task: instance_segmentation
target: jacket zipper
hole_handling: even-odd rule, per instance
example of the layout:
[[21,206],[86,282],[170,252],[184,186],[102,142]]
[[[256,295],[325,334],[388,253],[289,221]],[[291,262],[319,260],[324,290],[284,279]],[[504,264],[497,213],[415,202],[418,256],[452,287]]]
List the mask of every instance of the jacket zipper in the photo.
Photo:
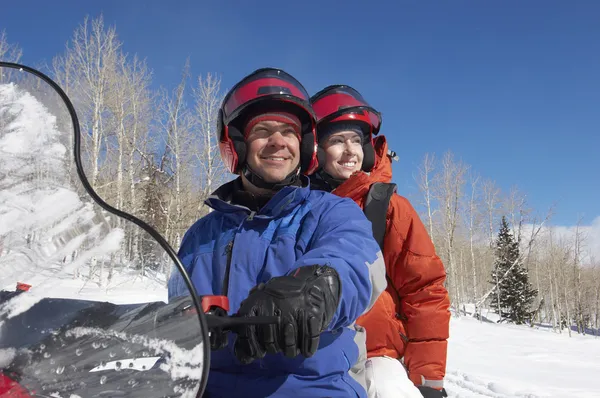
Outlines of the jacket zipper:
[[[228,294],[229,282],[233,248],[235,237],[226,245],[225,252],[227,256],[226,265],[222,289],[222,295],[227,296]],[[252,210],[250,214],[246,219],[248,221],[252,221],[256,212]]]
[[226,267],[223,284],[222,289],[222,295],[227,296],[228,294],[229,281],[231,264],[232,256],[232,252],[233,248],[234,240],[231,240],[227,245],[225,249],[225,252],[227,256]]

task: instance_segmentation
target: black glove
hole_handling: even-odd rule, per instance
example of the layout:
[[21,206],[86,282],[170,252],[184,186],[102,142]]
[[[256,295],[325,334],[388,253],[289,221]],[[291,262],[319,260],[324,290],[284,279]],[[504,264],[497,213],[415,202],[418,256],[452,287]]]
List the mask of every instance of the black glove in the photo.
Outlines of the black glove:
[[[228,333],[219,328],[213,328],[210,332],[210,342],[211,350],[219,350],[227,346],[228,340]],[[221,316],[226,317],[227,313],[224,309],[220,308],[213,309],[209,313],[217,316]]]
[[281,352],[288,357],[295,357],[300,353],[306,357],[311,357],[317,350],[321,333],[328,327],[337,309],[341,293],[341,284],[337,272],[330,266],[301,266],[292,275],[276,277],[253,288],[238,310],[238,316],[277,316],[281,319],[278,325],[247,326],[238,330],[234,348],[235,355],[243,363],[247,364],[256,359],[263,358],[267,352],[273,354]]
[[446,397],[448,396],[445,390],[446,389],[438,390],[430,387],[424,386],[417,386],[417,387],[423,396],[425,398],[441,398]]

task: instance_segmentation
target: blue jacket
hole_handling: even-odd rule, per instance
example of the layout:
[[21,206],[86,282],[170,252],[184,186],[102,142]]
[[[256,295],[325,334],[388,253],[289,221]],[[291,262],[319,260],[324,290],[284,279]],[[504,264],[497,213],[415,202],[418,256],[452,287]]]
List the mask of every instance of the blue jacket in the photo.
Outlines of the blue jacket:
[[[178,254],[199,295],[222,295],[229,261],[228,296],[231,314],[235,314],[252,287],[273,277],[288,274],[300,266],[328,264],[336,269],[341,279],[342,293],[340,303],[329,327],[321,336],[319,348],[312,358],[287,358],[280,354],[270,354],[246,366],[239,363],[233,353],[234,334],[230,333],[228,347],[212,352],[210,376],[205,396],[212,397],[354,397],[366,397],[365,389],[348,374],[364,347],[359,347],[354,341],[356,333],[353,325],[356,318],[370,308],[378,296],[386,288],[384,263],[378,245],[372,236],[371,224],[353,201],[307,187],[284,187],[256,214],[245,207],[229,203],[235,181],[221,187],[205,203],[215,210],[197,221],[185,234]],[[187,288],[178,273],[174,272],[169,282],[169,297],[187,294]]]

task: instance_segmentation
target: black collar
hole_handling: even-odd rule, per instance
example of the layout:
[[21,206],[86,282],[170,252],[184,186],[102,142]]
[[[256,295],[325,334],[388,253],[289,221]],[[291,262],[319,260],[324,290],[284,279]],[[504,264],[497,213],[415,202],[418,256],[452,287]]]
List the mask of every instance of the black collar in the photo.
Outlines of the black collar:
[[265,206],[269,201],[279,190],[285,186],[302,186],[302,181],[300,178],[296,178],[292,183],[286,185],[282,185],[276,190],[270,190],[264,193],[253,193],[246,190],[244,188],[241,176],[223,185],[216,190],[213,195],[224,201],[231,203],[231,204],[246,207],[252,211],[257,212]]

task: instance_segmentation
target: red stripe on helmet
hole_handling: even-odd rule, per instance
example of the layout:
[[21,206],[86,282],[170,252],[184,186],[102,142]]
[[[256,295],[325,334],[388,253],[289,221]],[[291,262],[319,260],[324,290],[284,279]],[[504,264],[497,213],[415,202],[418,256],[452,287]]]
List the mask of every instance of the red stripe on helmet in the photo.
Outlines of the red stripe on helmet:
[[302,90],[292,83],[282,79],[269,77],[265,77],[247,83],[238,88],[231,96],[224,105],[224,110],[227,118],[242,105],[262,96],[277,94],[290,95],[308,101],[309,99]]

